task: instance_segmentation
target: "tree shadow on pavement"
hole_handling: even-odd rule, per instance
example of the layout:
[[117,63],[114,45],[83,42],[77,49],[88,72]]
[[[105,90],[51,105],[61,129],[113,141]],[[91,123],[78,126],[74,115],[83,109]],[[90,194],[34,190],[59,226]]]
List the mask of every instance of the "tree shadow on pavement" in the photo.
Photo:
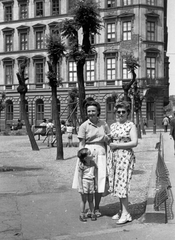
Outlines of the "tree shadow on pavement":
[[65,160],[69,160],[77,157],[77,155],[76,155],[69,157],[63,159]]
[[145,174],[145,171],[141,170],[134,170],[133,173],[133,175]]
[[[129,211],[134,221],[135,219],[137,220],[145,213],[146,207],[146,201],[142,202],[133,204],[129,204]],[[117,213],[118,211],[119,213],[120,208],[120,204],[119,202],[115,202],[117,203],[108,204],[100,207],[101,212],[103,216],[106,216],[111,217]]]

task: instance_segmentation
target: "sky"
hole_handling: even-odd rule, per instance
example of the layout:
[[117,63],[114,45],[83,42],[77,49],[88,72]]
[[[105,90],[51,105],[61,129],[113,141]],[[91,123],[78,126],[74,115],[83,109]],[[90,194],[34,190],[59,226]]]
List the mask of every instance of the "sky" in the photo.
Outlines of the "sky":
[[170,84],[169,89],[169,95],[175,95],[175,0],[168,0],[167,20],[168,30],[168,47],[167,56],[169,56],[169,63],[170,61],[169,70],[169,80]]

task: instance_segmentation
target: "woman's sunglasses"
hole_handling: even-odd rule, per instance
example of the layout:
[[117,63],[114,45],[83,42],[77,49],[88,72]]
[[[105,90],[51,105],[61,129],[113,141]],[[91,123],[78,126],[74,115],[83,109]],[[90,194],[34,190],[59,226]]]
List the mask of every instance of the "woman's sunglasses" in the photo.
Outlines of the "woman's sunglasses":
[[122,114],[120,113],[124,114],[127,112],[125,111],[117,111],[117,114]]

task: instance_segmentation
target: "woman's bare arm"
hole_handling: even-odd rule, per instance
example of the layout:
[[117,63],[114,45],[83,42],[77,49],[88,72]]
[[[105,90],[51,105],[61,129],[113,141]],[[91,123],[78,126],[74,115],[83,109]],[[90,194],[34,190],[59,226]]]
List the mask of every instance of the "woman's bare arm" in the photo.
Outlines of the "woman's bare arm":
[[110,147],[112,150],[121,149],[129,149],[137,146],[138,142],[137,130],[135,125],[133,125],[130,131],[130,136],[131,140],[130,142],[126,142],[114,143],[116,142],[110,143]]

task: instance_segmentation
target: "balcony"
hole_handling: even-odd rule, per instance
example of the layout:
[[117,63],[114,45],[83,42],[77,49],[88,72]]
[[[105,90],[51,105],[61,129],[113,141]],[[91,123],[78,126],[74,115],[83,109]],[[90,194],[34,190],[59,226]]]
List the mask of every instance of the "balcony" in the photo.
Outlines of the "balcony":
[[163,78],[158,78],[160,79],[156,78],[154,79],[150,78],[146,78],[144,79],[138,79],[138,83],[139,87],[144,88],[155,88],[153,87],[158,88],[156,87],[161,88],[165,86],[165,79]]
[[[113,88],[117,88],[121,89],[122,87],[122,79],[116,79],[112,80],[100,79],[102,80],[86,81],[85,81],[84,85],[90,89],[99,88],[106,88],[104,89]],[[38,84],[32,83],[27,83],[27,85],[29,92],[32,91],[46,91],[50,90],[50,87],[47,82]],[[17,92],[17,90],[18,84],[13,84],[9,85],[0,85],[0,91]],[[71,82],[63,81],[61,86],[57,88],[58,90],[70,88],[78,87],[78,82]]]

